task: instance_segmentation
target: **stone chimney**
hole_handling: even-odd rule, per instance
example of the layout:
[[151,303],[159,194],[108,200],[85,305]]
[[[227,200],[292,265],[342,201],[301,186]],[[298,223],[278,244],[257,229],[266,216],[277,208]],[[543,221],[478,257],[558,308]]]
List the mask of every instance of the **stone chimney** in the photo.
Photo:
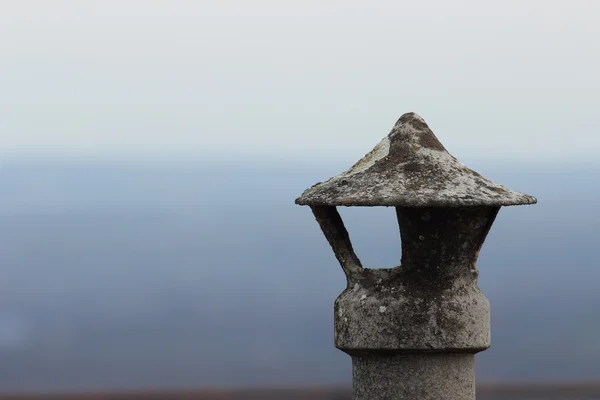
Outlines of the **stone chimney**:
[[[474,355],[490,346],[490,316],[489,303],[477,285],[478,269],[476,264],[479,252],[501,206],[536,204],[535,198],[494,183],[462,164],[446,150],[422,118],[414,113],[406,113],[398,120],[389,134],[368,154],[345,172],[309,188],[296,200],[296,204],[309,205],[347,278],[347,287],[336,300],[334,306],[335,346],[352,357],[353,379],[353,399],[358,400],[400,399],[441,400],[475,400]],[[401,265],[393,268],[375,269],[364,268],[354,251],[347,231],[336,208],[341,206],[377,206],[394,207],[399,225],[402,249]]]

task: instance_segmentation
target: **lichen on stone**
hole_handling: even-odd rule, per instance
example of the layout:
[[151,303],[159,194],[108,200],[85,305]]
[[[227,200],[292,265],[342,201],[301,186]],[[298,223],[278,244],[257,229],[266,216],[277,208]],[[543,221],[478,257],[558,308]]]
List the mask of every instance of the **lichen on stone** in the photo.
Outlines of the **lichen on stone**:
[[414,113],[406,113],[400,117],[389,134],[370,152],[345,172],[309,188],[296,200],[297,204],[315,206],[393,206],[418,207],[504,206],[528,204],[534,204],[538,201],[532,196],[508,189],[491,181],[465,166],[448,152],[422,118]]

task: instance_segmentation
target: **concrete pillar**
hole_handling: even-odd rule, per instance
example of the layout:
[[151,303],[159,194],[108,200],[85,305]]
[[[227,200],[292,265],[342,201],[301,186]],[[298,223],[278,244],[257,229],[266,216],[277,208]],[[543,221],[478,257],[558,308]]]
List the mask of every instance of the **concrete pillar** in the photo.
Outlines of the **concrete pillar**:
[[[497,185],[466,167],[448,153],[421,117],[409,112],[400,118],[390,133],[374,149],[347,171],[307,190],[296,200],[297,204],[310,206],[314,215],[346,275],[347,286],[334,303],[335,346],[352,357],[354,399],[379,399],[466,400],[475,399],[474,355],[490,346],[490,318],[489,303],[477,286],[478,270],[476,264],[479,251],[501,206],[537,203],[534,197]],[[382,206],[395,207],[401,235],[402,255],[400,266],[382,269],[364,269],[354,251],[347,231],[337,210],[337,206]]]

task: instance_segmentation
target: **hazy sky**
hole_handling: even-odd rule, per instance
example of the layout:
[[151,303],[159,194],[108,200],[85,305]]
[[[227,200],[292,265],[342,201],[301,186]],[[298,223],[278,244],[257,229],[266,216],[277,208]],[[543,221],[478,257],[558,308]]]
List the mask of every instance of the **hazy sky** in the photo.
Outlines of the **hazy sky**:
[[401,114],[413,110],[423,116],[449,150],[458,158],[592,160],[600,151],[600,0],[446,1],[210,0],[17,0],[0,0],[0,154],[32,153],[87,156],[150,158],[175,157],[198,158],[248,157],[357,159],[372,148],[390,129]]

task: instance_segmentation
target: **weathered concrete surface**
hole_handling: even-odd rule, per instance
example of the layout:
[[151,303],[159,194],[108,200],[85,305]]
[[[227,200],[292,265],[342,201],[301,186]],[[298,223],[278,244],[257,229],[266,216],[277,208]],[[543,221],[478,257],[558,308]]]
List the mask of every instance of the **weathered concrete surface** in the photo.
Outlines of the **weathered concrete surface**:
[[348,280],[352,279],[352,277],[362,273],[363,268],[361,263],[355,253],[347,231],[342,220],[340,215],[335,207],[323,207],[315,206],[311,208],[316,219],[320,226],[343,270]]
[[[449,291],[435,295],[422,296],[418,294],[412,294],[407,287],[389,285],[391,280],[383,281],[374,291],[357,284],[353,289],[345,290],[335,301],[335,347],[351,355],[361,354],[366,351],[373,352],[391,352],[407,354],[430,352],[467,352],[474,353],[487,349],[490,345],[490,321],[489,302],[477,287],[464,287],[455,292]],[[376,273],[381,270],[371,270]]]
[[353,400],[470,400],[475,398],[474,354],[433,354],[431,355],[403,355],[360,357],[353,357]]
[[[347,171],[305,191],[295,202],[301,205],[309,205],[347,278],[347,287],[335,301],[335,346],[353,358],[354,399],[432,399],[471,400],[475,398],[474,354],[490,346],[490,304],[477,286],[478,274],[477,261],[480,250],[501,206],[537,203],[534,197],[508,189],[492,182],[466,167],[448,153],[423,120],[413,112],[402,116],[389,134],[375,149]],[[401,235],[402,251],[400,266],[386,269],[365,269],[355,253],[349,235],[337,210],[336,206],[395,206]]]
[[324,182],[320,182],[308,189],[296,200],[296,204],[322,206],[402,206],[413,207],[432,206],[449,207],[472,206],[505,206],[537,203],[536,199],[529,195],[514,191],[490,181],[461,163],[446,150],[422,118],[413,112],[402,115],[391,131],[374,149],[347,171]]
[[[436,208],[408,208],[398,207],[397,212],[402,241],[402,258],[400,267],[388,269],[370,269],[348,270],[348,286],[335,301],[335,345],[352,356],[366,351],[375,352],[417,353],[424,352],[466,352],[475,353],[488,348],[490,344],[490,324],[489,303],[477,286],[477,273],[476,261],[481,247],[498,211],[497,207]],[[345,235],[335,237],[339,241],[349,240]],[[346,259],[341,259],[343,267]]]

